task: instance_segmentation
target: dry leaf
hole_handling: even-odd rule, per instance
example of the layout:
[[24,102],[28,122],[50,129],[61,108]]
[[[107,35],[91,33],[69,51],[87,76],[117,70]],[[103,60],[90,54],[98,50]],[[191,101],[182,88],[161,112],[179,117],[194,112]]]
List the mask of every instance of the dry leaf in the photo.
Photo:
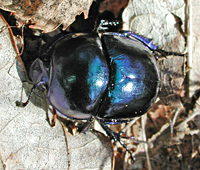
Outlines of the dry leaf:
[[141,1],[130,0],[128,5],[126,9],[124,10],[123,14],[124,30],[130,30],[136,33],[145,37],[153,40],[153,43],[163,49],[172,51],[183,52],[185,48],[185,39],[180,26],[179,23],[184,22],[185,2],[184,0],[174,1],[158,1],[160,0],[152,1],[145,0]]
[[26,21],[30,20],[33,25],[29,26],[32,28],[40,29],[44,31],[45,32],[49,32],[55,29],[61,24],[62,24],[64,29],[66,29],[75,19],[76,15],[78,15],[84,12],[86,18],[88,16],[88,12],[92,2],[92,0],[75,0],[71,1],[63,0],[39,0],[33,1],[29,0],[11,1],[6,1],[0,0],[0,8],[4,10],[9,11],[13,13],[21,20],[25,20]]

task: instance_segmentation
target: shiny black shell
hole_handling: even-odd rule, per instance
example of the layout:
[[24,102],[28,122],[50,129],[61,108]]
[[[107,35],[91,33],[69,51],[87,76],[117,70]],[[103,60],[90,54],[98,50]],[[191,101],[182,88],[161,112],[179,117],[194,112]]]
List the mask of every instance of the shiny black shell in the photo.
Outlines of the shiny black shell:
[[[129,119],[144,114],[151,107],[155,100],[159,89],[159,72],[155,57],[150,49],[138,40],[130,38],[126,38],[120,34],[114,33],[103,33],[100,38],[97,33],[77,33],[63,36],[55,41],[49,48],[48,54],[51,60],[51,65],[47,68],[39,59],[32,64],[30,74],[31,79],[36,83],[43,82],[48,86],[48,98],[51,105],[62,114],[68,117],[76,119],[90,119],[94,117],[108,121]],[[50,74],[48,71],[50,67]]]

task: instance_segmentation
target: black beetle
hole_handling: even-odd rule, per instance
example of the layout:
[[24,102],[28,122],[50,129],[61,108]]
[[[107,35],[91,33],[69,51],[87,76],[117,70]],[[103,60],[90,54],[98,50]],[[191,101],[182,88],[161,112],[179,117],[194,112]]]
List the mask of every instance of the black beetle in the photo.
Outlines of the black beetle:
[[[89,33],[71,33],[63,34],[44,47],[42,54],[32,64],[30,68],[29,75],[34,84],[31,93],[37,87],[42,90],[47,89],[48,93],[47,97],[53,108],[63,115],[72,119],[87,120],[87,122],[82,130],[85,131],[91,123],[94,118],[99,122],[110,138],[120,142],[130,154],[132,159],[132,155],[130,151],[121,139],[120,134],[112,131],[106,124],[115,124],[129,121],[133,118],[141,115],[147,112],[153,104],[158,94],[160,80],[158,67],[156,63],[155,51],[164,54],[176,54],[164,51],[153,45],[150,40],[128,31],[120,32],[103,32],[100,37],[97,31]],[[117,24],[117,22],[109,22],[102,20],[97,30],[101,30],[107,28],[107,26]],[[17,106],[25,107],[29,101],[31,94],[28,100],[24,103],[16,101]],[[41,61],[42,55],[50,59],[50,63]]]

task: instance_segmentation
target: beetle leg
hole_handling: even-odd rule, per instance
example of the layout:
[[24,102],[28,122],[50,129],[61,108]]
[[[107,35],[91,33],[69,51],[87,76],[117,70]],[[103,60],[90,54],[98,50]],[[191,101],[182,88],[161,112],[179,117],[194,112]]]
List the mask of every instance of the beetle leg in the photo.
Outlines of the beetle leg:
[[81,133],[86,133],[86,132],[91,126],[91,125],[93,118],[90,119],[92,120],[89,120],[81,126],[79,127],[78,128],[78,132]]
[[115,33],[120,35],[118,36],[122,36],[132,39],[130,38],[134,38],[138,40],[150,49],[150,50],[155,51],[166,57],[168,55],[184,56],[186,56],[186,54],[169,51],[167,51],[160,49],[159,48],[159,47],[153,44],[152,40],[142,36],[134,33],[135,32],[128,31],[124,31],[120,34],[121,33]]
[[135,32],[127,31],[123,31],[124,36],[130,38],[134,38],[138,40],[143,43],[143,44],[149,48],[154,51],[158,49],[158,46],[154,45],[151,39],[149,39],[140,35],[133,33]]
[[30,93],[26,102],[18,101],[16,101],[16,106],[21,107],[25,107],[29,102],[33,93],[36,88],[36,87],[40,87],[40,86],[45,83],[42,82],[38,82],[40,83],[34,84],[34,86],[32,88]]
[[53,107],[53,115],[52,119],[50,123],[51,127],[54,127],[56,122],[57,113],[55,109]]
[[114,140],[115,142],[119,142],[126,150],[130,155],[132,161],[133,161],[134,163],[135,159],[132,154],[130,150],[129,150],[127,146],[121,139],[121,133],[117,133],[112,131],[103,121],[97,119],[100,124],[110,138]]
[[182,56],[187,56],[187,54],[182,53],[184,54],[180,53],[174,52],[162,50],[163,49],[158,49],[154,50],[166,57],[168,55]]
[[29,102],[32,95],[32,94],[37,86],[37,84],[35,84],[32,88],[30,93],[26,102],[18,101],[16,101],[16,106],[21,107],[25,107]]

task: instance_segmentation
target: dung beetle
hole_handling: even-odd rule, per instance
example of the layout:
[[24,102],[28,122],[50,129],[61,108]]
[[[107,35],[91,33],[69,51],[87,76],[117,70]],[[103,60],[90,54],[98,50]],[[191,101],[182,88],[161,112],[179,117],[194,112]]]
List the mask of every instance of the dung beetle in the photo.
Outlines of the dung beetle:
[[[101,125],[110,138],[120,142],[123,147],[128,151],[132,159],[134,159],[130,151],[121,139],[120,133],[113,132],[106,124],[117,124],[129,121],[133,118],[141,115],[147,112],[152,106],[158,94],[160,81],[159,73],[159,69],[156,62],[155,52],[163,54],[175,54],[160,49],[151,42],[153,41],[129,31],[117,32],[104,32],[99,35],[99,30],[105,29],[109,25],[116,24],[116,22],[107,22],[102,20],[96,32],[86,33],[69,33],[63,34],[46,45],[42,53],[31,65],[29,75],[34,85],[29,96],[28,100],[24,103],[17,101],[17,106],[25,107],[28,103],[31,95],[36,87],[42,90],[47,89],[47,97],[50,103],[56,111],[69,118],[81,120],[88,120],[82,131],[88,130],[87,129],[95,118]],[[50,59],[50,62],[45,62],[40,58],[45,57]]]

